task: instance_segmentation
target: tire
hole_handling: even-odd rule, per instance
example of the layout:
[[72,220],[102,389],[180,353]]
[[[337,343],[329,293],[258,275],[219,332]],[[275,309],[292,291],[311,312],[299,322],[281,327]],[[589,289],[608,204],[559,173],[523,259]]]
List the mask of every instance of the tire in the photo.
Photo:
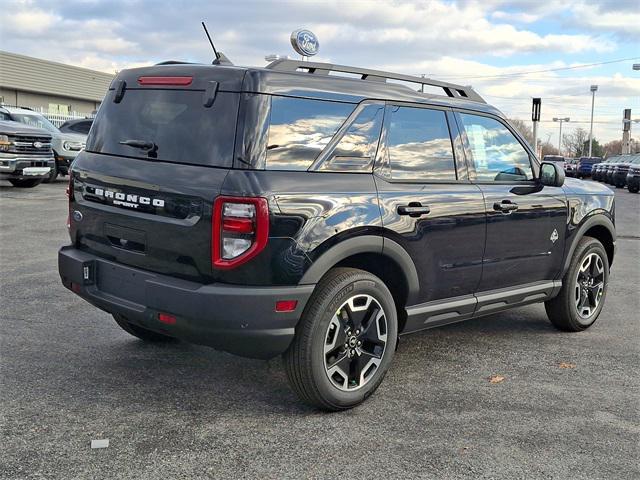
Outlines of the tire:
[[640,190],[639,186],[634,186],[628,185],[627,187],[629,192],[632,193],[638,193],[639,189]]
[[378,388],[391,364],[397,343],[398,328],[396,306],[390,291],[379,278],[367,272],[351,268],[337,268],[329,271],[316,287],[297,327],[293,342],[283,356],[285,369],[290,385],[301,400],[310,405],[326,411],[346,410],[360,404]]
[[154,332],[132,324],[127,321],[125,317],[117,314],[113,314],[113,317],[117,324],[126,332],[146,342],[155,343],[176,342],[177,340],[172,337]]
[[[601,242],[594,238],[584,236],[576,248],[568,270],[563,279],[563,284],[559,295],[550,301],[545,302],[545,308],[550,321],[559,330],[574,332],[582,331],[590,327],[597,319],[603,307],[606,297],[609,274],[609,264],[606,252]],[[589,304],[578,307],[578,295]],[[590,275],[595,272],[593,283],[587,278],[585,283],[585,274]],[[600,290],[596,289],[600,280],[602,284]],[[586,296],[582,295],[585,291],[590,293]]]
[[19,188],[32,188],[38,185],[43,182],[43,179],[39,178],[37,179],[9,179],[9,181],[14,187]]
[[49,176],[42,182],[46,183],[50,183],[53,182],[57,179],[59,172],[56,164],[51,169]]

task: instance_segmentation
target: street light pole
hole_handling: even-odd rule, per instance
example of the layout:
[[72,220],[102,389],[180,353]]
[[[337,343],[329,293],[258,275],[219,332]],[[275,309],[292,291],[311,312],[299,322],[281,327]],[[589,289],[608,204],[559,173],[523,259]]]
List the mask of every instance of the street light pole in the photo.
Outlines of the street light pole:
[[555,122],[559,122],[559,137],[558,146],[559,144],[558,151],[559,155],[561,155],[562,151],[561,145],[562,139],[562,123],[565,122],[569,122],[571,118],[567,117],[561,118],[554,117],[553,120]]
[[590,123],[589,144],[589,146],[588,156],[592,158],[592,152],[593,130],[593,125],[594,109],[595,93],[598,89],[598,85],[591,85],[590,90],[592,93],[591,117]]

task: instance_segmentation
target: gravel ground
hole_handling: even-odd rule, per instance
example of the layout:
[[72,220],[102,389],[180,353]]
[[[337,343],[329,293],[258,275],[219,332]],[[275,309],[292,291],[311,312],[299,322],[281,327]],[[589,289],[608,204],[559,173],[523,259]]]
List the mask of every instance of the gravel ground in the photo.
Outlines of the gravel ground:
[[[607,303],[597,324],[581,334],[560,333],[551,327],[540,304],[402,338],[392,369],[376,394],[360,407],[340,414],[322,414],[300,404],[287,385],[279,360],[267,362],[250,360],[183,343],[161,346],[149,346],[125,334],[110,318],[61,287],[57,271],[56,250],[67,241],[65,180],[22,191],[0,181],[1,338],[0,343],[0,478],[109,478],[488,478],[575,478],[596,479],[639,478],[640,438],[640,294],[640,196],[617,190],[618,255],[613,267]],[[91,450],[91,439],[110,439],[108,449]],[[501,383],[489,383],[492,374],[506,377]]]

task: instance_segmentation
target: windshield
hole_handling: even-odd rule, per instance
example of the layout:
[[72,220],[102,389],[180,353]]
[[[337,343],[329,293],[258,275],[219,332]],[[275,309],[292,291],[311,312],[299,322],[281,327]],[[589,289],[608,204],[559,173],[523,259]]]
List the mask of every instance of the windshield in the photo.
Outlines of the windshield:
[[58,128],[54,126],[51,122],[42,115],[34,114],[10,113],[13,120],[36,128],[40,128],[48,131],[52,133],[59,133]]

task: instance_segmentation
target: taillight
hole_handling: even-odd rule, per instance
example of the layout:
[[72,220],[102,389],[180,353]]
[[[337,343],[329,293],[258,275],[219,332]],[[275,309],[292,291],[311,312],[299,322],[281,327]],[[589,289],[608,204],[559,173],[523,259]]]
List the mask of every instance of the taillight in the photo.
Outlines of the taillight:
[[212,235],[212,263],[214,267],[221,269],[230,269],[242,264],[254,257],[266,246],[269,232],[269,213],[267,200],[263,198],[251,197],[217,197],[214,203],[213,210]]

